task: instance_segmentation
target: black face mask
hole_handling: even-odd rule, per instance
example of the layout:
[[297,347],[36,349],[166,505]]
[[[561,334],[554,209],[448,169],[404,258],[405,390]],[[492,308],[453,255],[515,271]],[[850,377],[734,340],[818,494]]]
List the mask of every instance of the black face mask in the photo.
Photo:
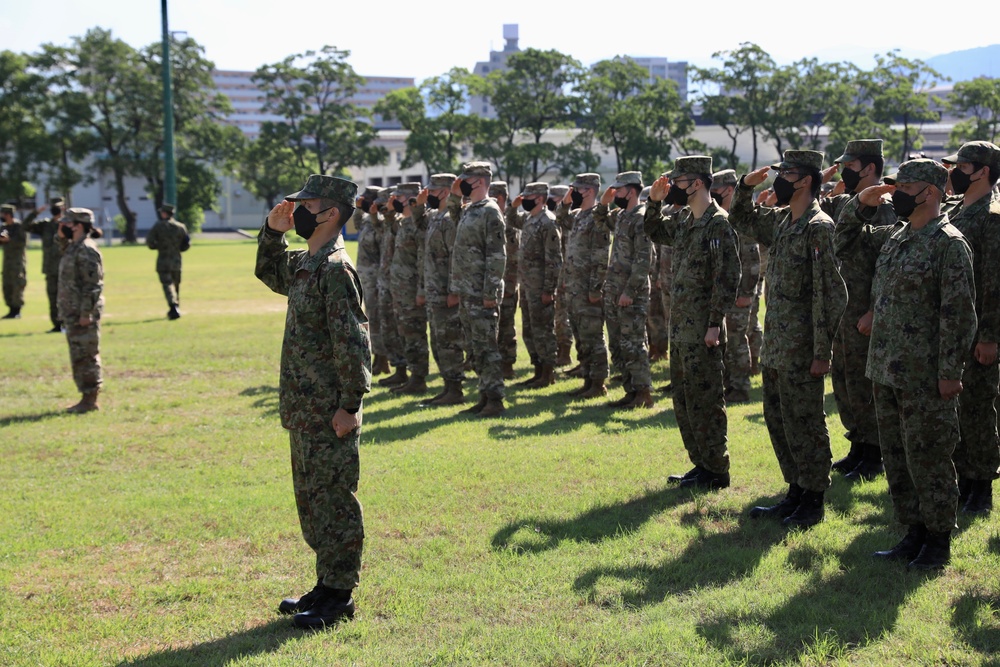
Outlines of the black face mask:
[[556,200],[550,199],[546,202],[546,206],[548,210],[553,212],[556,210],[557,204]]
[[775,179],[773,188],[777,199],[777,206],[784,206],[788,205],[796,190],[794,184],[806,177],[802,176],[794,181],[789,181],[781,177]]
[[365,199],[363,199],[361,203],[361,210],[366,213],[369,212],[373,202]]
[[624,210],[629,206],[629,199],[625,197],[615,197],[614,200],[615,205]]
[[72,228],[66,225],[60,225],[60,233],[63,237],[67,239],[71,239],[73,235],[73,231]]
[[438,209],[441,203],[441,199],[437,196],[428,194],[427,200],[427,204],[433,209]]
[[663,202],[667,204],[684,206],[688,203],[689,195],[685,189],[677,185],[673,184]]
[[393,199],[392,204],[393,210],[397,213],[403,213],[405,206],[401,201]]
[[471,195],[474,189],[471,183],[468,181],[462,180],[459,185],[462,195],[467,197]]
[[521,206],[523,210],[527,212],[531,212],[536,206],[536,201],[531,199],[522,199]]
[[62,212],[62,208],[58,206],[54,206],[50,209],[54,217],[58,217],[60,216]]
[[898,189],[895,190],[892,195],[892,204],[897,215],[902,218],[909,218],[919,204],[915,201],[917,197],[927,189],[926,186],[923,190],[913,195],[908,194]]
[[861,180],[860,171],[848,169],[842,169],[841,176],[845,186],[845,192],[849,194],[854,193],[858,186]]
[[722,193],[713,191],[709,193],[712,198],[719,206],[723,206],[723,202],[724,198]]
[[[294,226],[297,234],[303,238],[308,240],[312,235],[318,225],[317,218],[318,214],[313,214],[303,205],[298,205],[293,214]],[[322,213],[330,209],[329,208],[319,212]]]
[[571,200],[573,208],[580,208],[582,205],[584,197],[582,193],[574,190],[571,194]]
[[955,194],[961,195],[965,194],[973,182],[970,174],[966,174],[957,167],[951,171],[950,177],[952,186]]

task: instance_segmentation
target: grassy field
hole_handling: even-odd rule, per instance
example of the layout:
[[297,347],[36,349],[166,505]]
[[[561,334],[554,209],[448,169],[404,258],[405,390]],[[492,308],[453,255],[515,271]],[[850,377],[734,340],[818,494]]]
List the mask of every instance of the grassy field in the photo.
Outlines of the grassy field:
[[[774,524],[746,519],[750,506],[775,500],[783,489],[757,402],[729,410],[733,487],[719,493],[695,494],[666,486],[665,477],[689,468],[667,397],[652,410],[616,415],[595,402],[571,404],[559,394],[578,385],[566,380],[544,391],[511,390],[507,417],[485,423],[457,416],[458,407],[427,409],[377,388],[365,402],[361,490],[368,536],[356,621],[319,634],[297,631],[274,610],[282,597],[303,592],[314,583],[311,552],[301,540],[291,491],[287,436],[278,423],[276,382],[285,303],[252,277],[255,242],[204,242],[186,254],[181,320],[169,323],[151,252],[142,247],[104,248],[107,302],[102,341],[105,384],[101,412],[76,418],[60,411],[76,400],[64,337],[49,334],[39,251],[30,251],[27,303],[22,320],[0,322],[0,477],[7,480],[0,501],[0,663],[7,666],[437,665],[1000,665],[1000,519],[961,520],[950,567],[938,575],[917,575],[869,557],[898,540],[884,479],[852,486],[837,477],[828,496],[827,521],[808,532],[789,533]],[[827,402],[835,455],[847,450],[831,396]],[[657,364],[654,381],[665,382],[667,365]],[[518,374],[529,373],[523,353]]]

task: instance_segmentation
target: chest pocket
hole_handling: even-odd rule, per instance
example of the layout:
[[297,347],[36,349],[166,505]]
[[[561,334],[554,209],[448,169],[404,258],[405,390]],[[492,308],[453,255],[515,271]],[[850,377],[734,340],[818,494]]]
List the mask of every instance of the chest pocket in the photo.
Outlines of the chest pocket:
[[295,314],[297,319],[306,318],[314,318],[318,316],[322,316],[325,311],[324,302],[318,292],[315,273],[301,268],[296,273],[289,291],[289,310]]
[[918,245],[912,242],[904,243],[891,239],[877,260],[876,272],[884,283],[880,286],[883,294],[894,301],[905,303],[919,303],[925,300],[927,281],[931,278],[933,267],[931,260],[923,253]]
[[781,235],[772,250],[772,259],[768,265],[768,279],[773,281],[772,288],[783,298],[793,301],[801,301],[811,292],[812,274],[811,258],[808,237],[804,227],[790,229]]

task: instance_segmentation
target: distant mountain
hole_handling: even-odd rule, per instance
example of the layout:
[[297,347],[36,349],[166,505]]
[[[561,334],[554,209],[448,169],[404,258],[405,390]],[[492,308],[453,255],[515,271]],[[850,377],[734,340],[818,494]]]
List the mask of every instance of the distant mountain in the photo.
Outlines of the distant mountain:
[[951,78],[952,82],[969,80],[982,76],[1000,78],[1000,43],[989,46],[957,51],[926,58],[925,62],[936,70]]

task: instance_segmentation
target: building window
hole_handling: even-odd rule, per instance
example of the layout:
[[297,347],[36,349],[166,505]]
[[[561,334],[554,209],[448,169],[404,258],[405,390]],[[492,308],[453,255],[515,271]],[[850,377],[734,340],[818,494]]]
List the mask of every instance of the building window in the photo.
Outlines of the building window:
[[382,187],[382,183],[383,179],[380,177],[369,178],[369,186],[378,187]]

